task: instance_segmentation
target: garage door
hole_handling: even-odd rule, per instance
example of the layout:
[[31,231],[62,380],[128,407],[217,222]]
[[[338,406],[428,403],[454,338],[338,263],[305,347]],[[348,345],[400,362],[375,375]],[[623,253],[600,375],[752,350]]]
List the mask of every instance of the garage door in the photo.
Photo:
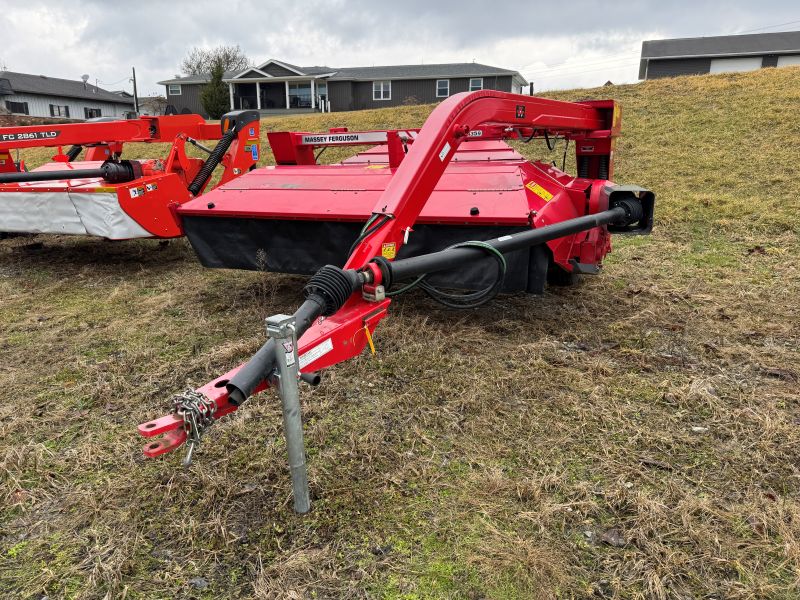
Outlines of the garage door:
[[756,57],[727,58],[721,59],[712,59],[710,69],[710,73],[740,72],[745,71],[750,71],[760,69],[762,65],[762,57]]
[[800,65],[800,55],[785,55],[778,57],[778,67],[797,65]]

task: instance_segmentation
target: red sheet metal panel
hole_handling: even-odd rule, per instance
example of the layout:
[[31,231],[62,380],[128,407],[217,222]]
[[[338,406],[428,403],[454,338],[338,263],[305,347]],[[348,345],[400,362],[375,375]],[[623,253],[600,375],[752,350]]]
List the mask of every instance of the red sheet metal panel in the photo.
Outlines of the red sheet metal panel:
[[[178,209],[180,215],[248,217],[252,218],[365,221],[396,171],[388,167],[388,153],[385,145],[371,148],[338,165],[316,166],[278,166],[259,169],[245,175],[198,199],[189,201]],[[474,141],[462,146],[456,156],[460,160],[450,164],[420,214],[419,223],[451,223],[529,225],[531,209],[522,168],[529,163],[512,148],[501,141]]]

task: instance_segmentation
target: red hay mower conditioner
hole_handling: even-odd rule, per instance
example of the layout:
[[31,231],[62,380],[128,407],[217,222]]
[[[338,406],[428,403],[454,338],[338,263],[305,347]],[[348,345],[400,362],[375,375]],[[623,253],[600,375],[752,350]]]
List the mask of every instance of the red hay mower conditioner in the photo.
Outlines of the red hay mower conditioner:
[[[225,183],[255,167],[259,151],[259,119],[256,111],[236,111],[224,116],[220,125],[207,123],[197,115],[150,117],[128,120],[100,119],[83,123],[0,128],[0,232],[96,235],[110,239],[169,238],[184,235],[175,209],[205,189],[215,168],[221,163],[224,168],[220,182]],[[121,159],[124,143],[171,143],[169,153],[164,159],[126,160]],[[25,171],[24,163],[12,157],[17,150],[33,147],[58,148],[51,162],[31,172]],[[208,152],[207,160],[186,156],[186,142]],[[219,140],[212,151],[197,140]]]
[[[268,139],[278,165],[254,170],[182,205],[175,211],[195,251],[205,266],[257,269],[313,274],[305,288],[305,300],[292,316],[278,315],[266,319],[268,341],[244,364],[202,386],[174,397],[172,414],[139,425],[139,432],[150,439],[143,451],[150,458],[188,444],[186,465],[209,425],[267,387],[276,387],[281,397],[295,508],[300,513],[310,510],[298,383],[319,384],[319,371],[360,354],[369,345],[376,326],[387,315],[393,296],[418,286],[446,306],[469,307],[481,305],[501,291],[542,292],[546,279],[562,279],[575,273],[595,273],[610,248],[610,233],[646,234],[652,227],[654,195],[645,189],[612,184],[615,139],[620,129],[620,108],[612,101],[569,103],[491,91],[456,94],[438,105],[421,129],[358,132],[336,129],[328,133],[270,133]],[[574,144],[578,172],[576,178],[545,162],[528,162],[503,140],[563,139]],[[368,145],[372,148],[336,165],[317,165],[317,157],[327,146]]]

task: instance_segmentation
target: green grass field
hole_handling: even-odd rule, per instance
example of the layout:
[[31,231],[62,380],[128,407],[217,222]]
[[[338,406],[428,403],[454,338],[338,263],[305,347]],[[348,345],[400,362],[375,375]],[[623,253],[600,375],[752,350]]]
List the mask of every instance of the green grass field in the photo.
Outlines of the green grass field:
[[[538,296],[508,295],[476,311],[452,312],[415,293],[400,298],[376,334],[377,357],[365,355],[328,370],[320,387],[302,392],[314,510],[306,518],[293,515],[278,398],[265,392],[209,431],[191,469],[180,467],[180,455],[145,461],[135,425],[168,411],[171,393],[203,383],[246,359],[263,341],[262,317],[293,310],[301,296],[303,277],[201,269],[185,241],[115,243],[86,238],[19,236],[0,243],[0,598],[397,598],[494,598],[794,599],[800,597],[800,157],[800,68],[695,77],[548,94],[559,99],[616,98],[623,104],[623,136],[617,152],[617,182],[639,184],[657,192],[656,227],[651,237],[619,238],[601,276]],[[264,120],[265,130],[420,126],[432,106]],[[542,144],[519,147],[530,158],[550,157]],[[47,151],[23,154],[33,167],[47,159]],[[329,149],[328,161],[343,157]]]

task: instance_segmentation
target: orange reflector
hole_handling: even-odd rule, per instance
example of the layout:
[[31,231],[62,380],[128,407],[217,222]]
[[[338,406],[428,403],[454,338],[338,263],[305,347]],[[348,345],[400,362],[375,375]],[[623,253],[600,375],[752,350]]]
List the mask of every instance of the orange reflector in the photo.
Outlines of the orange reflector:
[[367,325],[364,330],[365,330],[366,338],[372,354],[375,355],[376,353],[375,347],[372,338],[370,331]]

